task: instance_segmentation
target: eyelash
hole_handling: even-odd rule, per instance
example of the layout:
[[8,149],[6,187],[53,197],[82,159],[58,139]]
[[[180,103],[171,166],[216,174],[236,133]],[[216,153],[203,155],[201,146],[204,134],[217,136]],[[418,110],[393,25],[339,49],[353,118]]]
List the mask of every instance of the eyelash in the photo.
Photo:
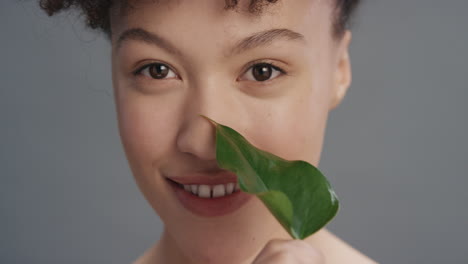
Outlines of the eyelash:
[[[256,61],[251,63],[247,66],[247,70],[243,71],[243,75],[250,71],[254,66],[259,65],[265,65],[269,66],[275,70],[279,71],[282,75],[287,75],[288,73],[280,67],[276,66],[275,64],[271,62],[261,61]],[[167,66],[171,71],[175,72],[176,71],[172,70],[172,67],[164,63],[159,62],[155,62],[144,65],[133,72],[133,75],[137,76],[142,74],[142,71],[150,67],[151,66],[161,64]],[[255,81],[263,83],[271,81],[279,77],[280,76],[276,76],[275,78],[264,81]],[[165,80],[163,79],[156,79],[152,78],[152,79],[157,80]]]
[[259,65],[265,65],[269,66],[275,70],[279,71],[281,74],[281,75],[274,77],[276,78],[265,80],[267,81],[255,81],[261,83],[265,83],[273,80],[277,78],[282,75],[288,75],[288,74],[285,70],[280,67],[276,65],[272,62],[262,61],[255,61],[253,62],[248,64],[247,69],[248,70],[243,71],[243,75],[249,72],[254,66]]

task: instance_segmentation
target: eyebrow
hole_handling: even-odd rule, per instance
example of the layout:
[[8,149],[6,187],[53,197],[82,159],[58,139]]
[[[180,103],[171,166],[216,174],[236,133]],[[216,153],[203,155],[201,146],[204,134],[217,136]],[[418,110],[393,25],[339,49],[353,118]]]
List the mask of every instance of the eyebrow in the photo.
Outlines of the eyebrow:
[[[305,42],[305,37],[301,34],[289,29],[284,28],[280,29],[273,29],[257,32],[237,42],[226,57],[231,56],[262,46],[266,46],[271,44],[277,40],[284,39],[294,41]],[[116,44],[117,50],[119,50],[123,42],[130,40],[142,41],[159,47],[172,54],[181,56],[182,52],[174,45],[171,42],[156,34],[140,28],[132,28],[123,32],[119,37]]]

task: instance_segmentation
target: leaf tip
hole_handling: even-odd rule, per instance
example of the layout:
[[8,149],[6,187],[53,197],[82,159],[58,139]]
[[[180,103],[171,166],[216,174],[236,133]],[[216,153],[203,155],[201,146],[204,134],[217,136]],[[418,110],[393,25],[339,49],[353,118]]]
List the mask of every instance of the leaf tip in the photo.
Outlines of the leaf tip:
[[219,124],[213,120],[202,114],[200,114],[198,115],[206,119],[212,123],[212,124],[216,126],[217,125]]

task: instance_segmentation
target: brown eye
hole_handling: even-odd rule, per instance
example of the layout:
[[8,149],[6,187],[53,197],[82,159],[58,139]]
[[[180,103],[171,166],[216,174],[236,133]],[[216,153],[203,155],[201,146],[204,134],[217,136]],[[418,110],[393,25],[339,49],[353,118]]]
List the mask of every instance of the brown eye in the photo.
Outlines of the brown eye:
[[175,73],[166,65],[161,63],[153,63],[144,66],[135,72],[136,75],[141,74],[153,79],[167,79],[167,77],[176,77]]
[[256,64],[252,69],[254,78],[258,81],[263,81],[268,80],[271,76],[272,72],[272,68],[270,65],[264,64]]
[[157,79],[161,79],[166,77],[169,71],[169,68],[162,64],[154,64],[149,67],[149,73],[151,77]]
[[255,64],[251,67],[249,69],[246,73],[247,77],[246,79],[249,80],[261,82],[266,81],[272,79],[282,73],[286,73],[281,69],[277,67],[276,67],[269,63],[257,63],[259,64]]

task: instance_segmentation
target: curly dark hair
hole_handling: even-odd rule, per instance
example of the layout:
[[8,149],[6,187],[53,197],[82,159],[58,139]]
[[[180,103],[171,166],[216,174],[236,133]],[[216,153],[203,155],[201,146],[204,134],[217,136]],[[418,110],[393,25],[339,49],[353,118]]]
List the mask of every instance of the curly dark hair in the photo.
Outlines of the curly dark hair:
[[[50,16],[63,10],[66,10],[72,7],[79,9],[86,17],[86,24],[93,29],[101,29],[109,38],[111,34],[110,25],[110,17],[109,13],[110,9],[115,2],[120,0],[39,0],[40,7]],[[360,2],[360,0],[331,0],[335,2],[335,12],[336,14],[333,25],[333,33],[335,38],[340,38],[349,26],[352,15]],[[256,14],[260,13],[264,5],[276,3],[279,0],[250,0],[249,8],[249,12]],[[232,9],[236,7],[239,0],[225,0],[225,9]]]

